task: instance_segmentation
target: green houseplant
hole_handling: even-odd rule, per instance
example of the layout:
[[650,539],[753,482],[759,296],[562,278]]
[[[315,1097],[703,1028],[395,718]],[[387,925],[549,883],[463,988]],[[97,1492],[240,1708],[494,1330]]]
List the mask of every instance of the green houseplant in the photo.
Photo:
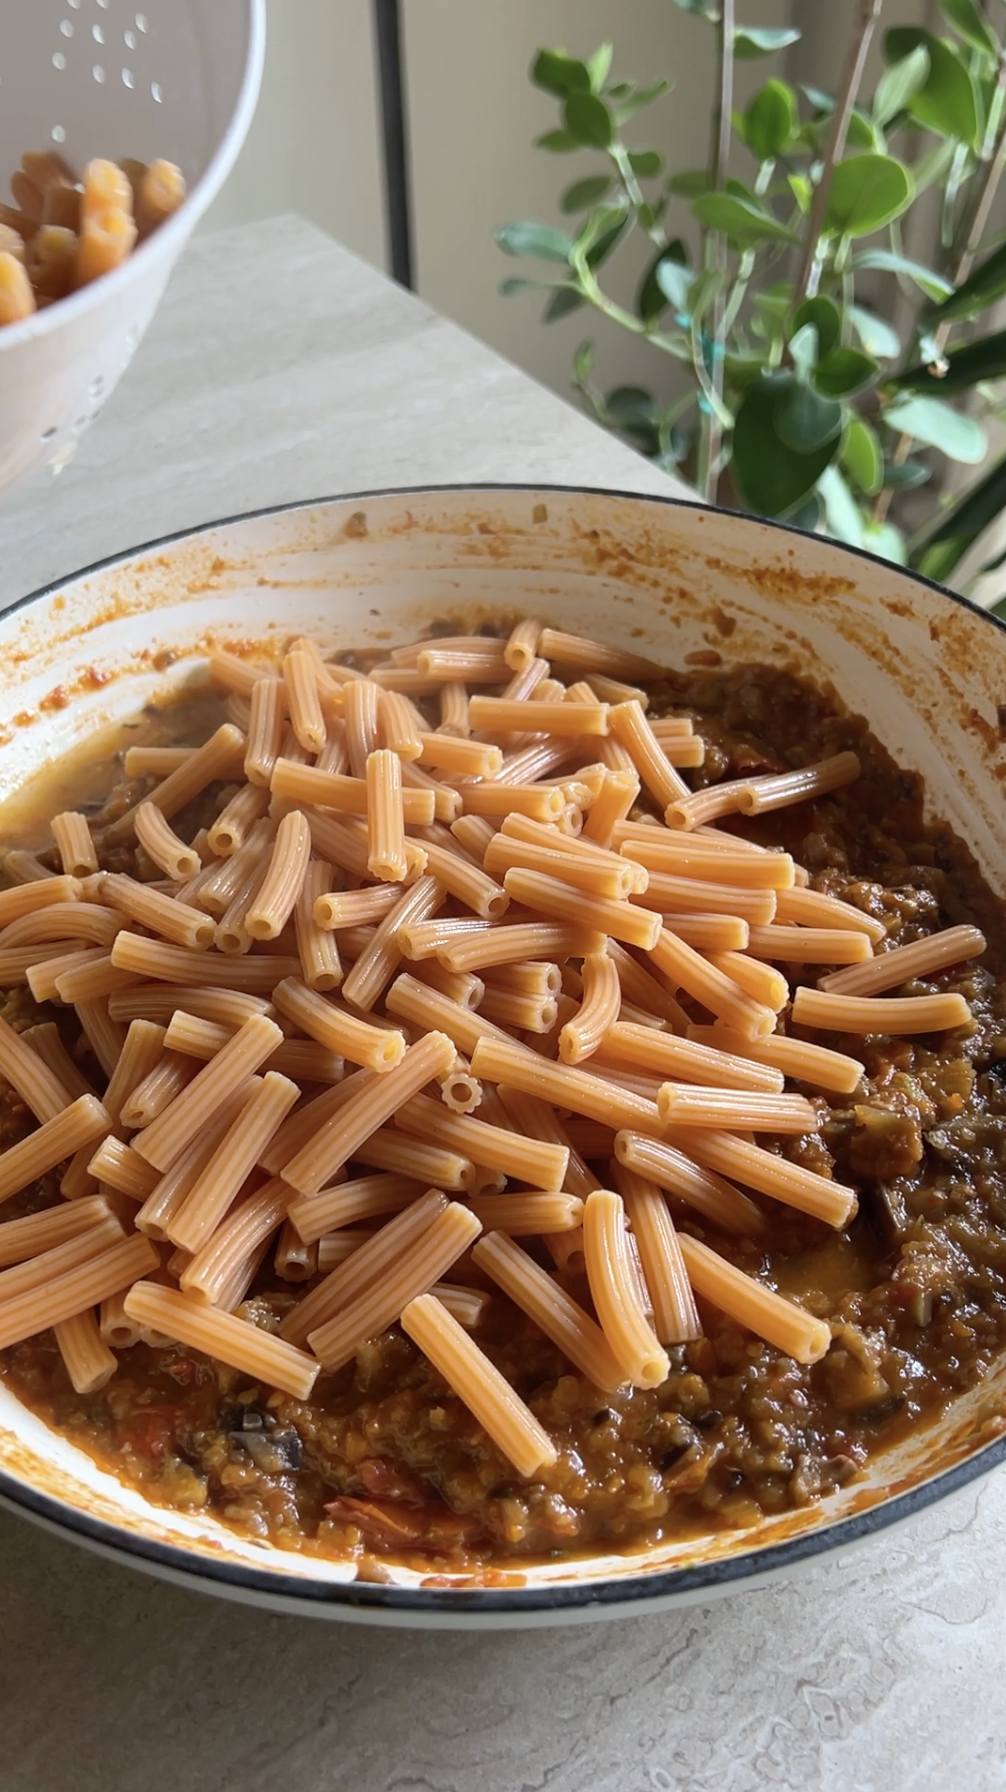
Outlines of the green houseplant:
[[[591,154],[592,166],[561,193],[568,230],[526,221],[502,225],[495,235],[506,254],[537,260],[541,271],[502,282],[505,293],[544,288],[546,321],[592,307],[653,348],[654,385],[604,391],[595,381],[593,347],[585,341],[574,355],[573,382],[599,420],[693,482],[699,494],[828,532],[947,581],[1006,503],[1006,456],[989,467],[986,422],[996,414],[1006,363],[1006,331],[989,330],[988,312],[1006,293],[1006,242],[990,234],[990,214],[1006,151],[1006,7],[977,0],[939,0],[946,36],[915,27],[889,29],[883,37],[884,70],[869,100],[861,92],[867,50],[879,22],[882,0],[857,0],[843,72],[834,94],[769,78],[742,113],[732,108],[736,60],[769,57],[797,39],[797,31],[745,27],[735,20],[733,0],[675,0],[708,21],[717,42],[717,73],[710,151],[704,166],[668,172],[660,150],[626,139],[626,126],[670,91],[670,79],[640,86],[614,73],[610,44],[582,60],[561,50],[541,49],[530,78],[559,103],[559,123],[537,141],[551,155]],[[961,496],[926,508],[926,520],[911,533],[912,489],[931,478],[941,455],[978,470]],[[905,219],[918,198],[932,188],[940,198],[939,251],[923,266],[904,250]],[[648,238],[647,263],[631,306],[611,297],[608,269],[631,236]],[[695,223],[696,254],[665,224],[671,196],[686,199]],[[884,316],[895,284],[912,297],[914,323],[902,340]]]

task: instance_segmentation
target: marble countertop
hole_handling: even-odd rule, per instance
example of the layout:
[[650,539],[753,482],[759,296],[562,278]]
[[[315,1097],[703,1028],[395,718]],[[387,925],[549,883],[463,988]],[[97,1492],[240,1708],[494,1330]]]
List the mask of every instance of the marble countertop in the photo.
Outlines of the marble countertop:
[[[1006,1722],[1001,1691],[1006,1589],[996,1567],[1006,1556],[1006,1476],[996,1475],[893,1534],[787,1581],[667,1615],[570,1629],[494,1635],[401,1633],[278,1617],[167,1587],[101,1561],[0,1511],[0,1786],[10,1792],[397,1792],[943,1792],[955,1781],[968,1792],[1006,1789]],[[394,484],[533,479],[667,492],[668,481],[557,399],[305,224],[285,220],[198,239],[187,255],[129,374],[57,486],[8,496],[0,506],[5,601],[136,542],[260,505]]]

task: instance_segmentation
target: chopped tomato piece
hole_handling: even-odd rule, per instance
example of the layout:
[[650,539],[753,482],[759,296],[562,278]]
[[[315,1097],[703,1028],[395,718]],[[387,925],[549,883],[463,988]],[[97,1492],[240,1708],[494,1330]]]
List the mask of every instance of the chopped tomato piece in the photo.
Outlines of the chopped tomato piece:
[[355,1465],[355,1472],[366,1493],[374,1498],[396,1501],[407,1501],[419,1504],[425,1503],[429,1496],[428,1488],[421,1478],[406,1467],[397,1464],[387,1457],[366,1458]]
[[348,1496],[342,1496],[326,1504],[325,1510],[331,1516],[356,1526],[368,1540],[388,1547],[422,1543],[457,1546],[483,1536],[482,1524],[476,1517],[454,1514],[440,1501],[430,1501],[420,1508],[388,1501],[363,1500]]
[[160,1460],[183,1432],[185,1424],[185,1410],[179,1406],[164,1404],[152,1404],[137,1409],[119,1423],[119,1443],[132,1454],[152,1460]]

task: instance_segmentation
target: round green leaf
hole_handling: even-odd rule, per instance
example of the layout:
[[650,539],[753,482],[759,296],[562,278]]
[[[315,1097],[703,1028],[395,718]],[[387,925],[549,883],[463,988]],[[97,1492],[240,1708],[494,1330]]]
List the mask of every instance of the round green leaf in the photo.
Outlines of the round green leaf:
[[613,423],[622,430],[642,432],[653,429],[658,412],[653,396],[642,387],[624,386],[610,391],[606,396],[606,407]]
[[883,477],[883,488],[895,491],[914,489],[928,482],[932,476],[932,469],[920,461],[910,459],[900,464],[888,463],[885,467]]
[[820,477],[838,452],[840,437],[838,432],[811,451],[800,452],[781,437],[776,426],[777,404],[794,391],[805,392],[792,373],[764,374],[748,385],[736,416],[733,438],[733,469],[740,491],[748,507],[760,514],[777,517],[792,512],[811,495]]
[[819,394],[801,381],[794,381],[792,385],[777,395],[774,411],[774,429],[781,442],[799,454],[811,454],[839,437],[843,415],[841,405]]
[[554,322],[580,309],[586,302],[579,290],[570,286],[562,286],[554,291],[545,306],[542,315],[542,321],[546,323]]
[[495,233],[496,241],[505,252],[514,256],[529,256],[567,264],[572,247],[571,239],[559,230],[547,225],[526,221],[520,221],[499,226]]
[[567,129],[582,146],[606,149],[610,147],[614,132],[612,117],[603,100],[591,93],[578,91],[570,94],[566,101],[564,109],[564,120]]
[[900,274],[912,280],[928,297],[937,301],[952,291],[951,285],[941,275],[925,266],[892,251],[881,249],[870,249],[859,253],[855,256],[853,265],[855,269],[873,269]]
[[860,307],[854,305],[847,308],[847,314],[864,350],[872,356],[893,359],[900,353],[900,338],[887,321]]
[[939,134],[953,137],[972,147],[979,147],[981,132],[976,88],[968,70],[952,49],[931,33],[916,27],[898,27],[887,31],[884,41],[884,55],[888,63],[900,62],[920,46],[925,48],[931,62],[926,80],[908,102],[908,111],[916,121]]
[[886,149],[883,133],[871,118],[858,107],[854,107],[849,118],[847,133],[847,144],[850,148],[882,152]]
[[628,161],[635,175],[642,179],[657,177],[662,171],[664,166],[664,160],[661,154],[654,150],[633,150],[628,152]]
[[562,196],[560,203],[561,210],[568,214],[588,209],[605,197],[613,183],[609,176],[599,175],[582,179],[570,186]]
[[828,467],[820,477],[817,488],[824,502],[827,532],[835,538],[856,547],[863,546],[863,518],[848,486],[837,466]]
[[788,184],[801,214],[805,216],[809,213],[813,192],[812,184],[808,177],[799,173],[791,173],[786,176]]
[[526,291],[546,291],[565,290],[572,291],[577,289],[562,281],[539,280],[517,277],[502,279],[498,289],[502,296],[511,296]]
[[907,561],[905,539],[901,530],[889,520],[879,524],[866,522],[863,528],[862,545],[871,552],[898,565],[904,565]]
[[678,311],[684,311],[692,275],[687,265],[687,253],[681,239],[676,239],[654,257],[640,284],[636,300],[636,310],[641,319],[648,323],[654,321],[670,303]]
[[566,131],[555,129],[544,133],[535,140],[536,146],[551,153],[566,154],[578,151],[581,147],[577,139]]
[[801,34],[799,30],[788,28],[737,27],[734,32],[733,47],[735,57],[739,60],[755,60],[774,53],[799,41]]
[[[640,111],[668,92],[673,87],[673,82],[663,77],[648,87],[634,89],[627,91],[624,97],[619,96],[615,116],[619,126],[627,122]],[[610,89],[608,98],[614,99],[616,94]]]
[[842,447],[841,460],[856,484],[866,495],[874,496],[881,488],[883,473],[883,458],[878,439],[870,425],[856,416],[849,424]]
[[904,58],[891,64],[880,77],[875,91],[873,103],[873,116],[879,124],[884,125],[905,108],[909,102],[924,84],[929,74],[930,64],[928,52],[924,44],[920,44]]
[[822,518],[823,506],[817,491],[811,493],[798,507],[787,514],[786,520],[789,525],[808,533],[816,533]]
[[819,347],[816,327],[811,323],[804,323],[792,336],[789,343],[790,357],[797,372],[801,379],[807,380],[813,371],[817,360]]
[[617,203],[601,207],[594,211],[586,221],[574,245],[578,254],[583,256],[588,266],[594,268],[602,264],[628,225],[629,213],[626,205]]
[[532,65],[530,73],[532,83],[560,99],[575,91],[589,91],[591,83],[589,70],[583,62],[570,57],[561,49],[539,49]]
[[825,357],[838,344],[841,333],[841,318],[838,308],[832,300],[822,294],[802,301],[795,311],[793,321],[794,333],[811,323],[817,332],[818,354]]
[[784,154],[791,143],[796,123],[796,105],[793,90],[783,82],[773,80],[768,82],[754,98],[743,116],[743,139],[760,161],[774,159]]
[[873,382],[879,370],[878,363],[860,350],[847,346],[838,346],[819,362],[815,374],[815,381],[818,391],[835,399],[850,394]]
[[711,179],[707,169],[684,170],[670,177],[667,183],[667,190],[675,195],[691,198],[707,192],[711,189]]
[[840,234],[854,236],[870,234],[902,213],[911,202],[915,190],[908,169],[894,158],[869,153],[842,160],[834,170],[828,197],[826,225]]
[[698,195],[693,201],[691,210],[699,222],[709,228],[721,231],[732,240],[744,244],[768,240],[795,242],[799,240],[794,233],[772,215],[755,203],[732,193],[722,192],[712,192]]
[[602,89],[610,71],[613,55],[613,45],[609,42],[601,44],[588,60],[586,65],[592,92],[599,93]]
[[883,421],[891,428],[939,450],[949,458],[967,464],[978,464],[984,459],[987,449],[986,433],[977,421],[935,398],[914,396],[900,401],[885,411]]

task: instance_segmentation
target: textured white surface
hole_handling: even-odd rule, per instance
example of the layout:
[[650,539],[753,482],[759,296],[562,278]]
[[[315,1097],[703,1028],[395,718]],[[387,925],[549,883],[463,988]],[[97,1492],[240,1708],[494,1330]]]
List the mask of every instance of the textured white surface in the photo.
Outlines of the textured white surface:
[[[1001,1691],[1006,1592],[998,1567],[1006,1551],[1006,1479],[1000,1474],[896,1535],[783,1584],[663,1618],[501,1637],[408,1635],[273,1618],[160,1586],[99,1562],[0,1513],[0,1710],[3,1792],[197,1792],[575,1792],[946,1792],[1001,1792],[1006,1785],[1006,1726]],[[666,481],[522,376],[305,226],[288,221],[203,239],[189,253],[131,373],[57,488],[0,509],[5,600],[134,542],[234,511],[330,491],[430,480],[543,479],[667,491]]]

